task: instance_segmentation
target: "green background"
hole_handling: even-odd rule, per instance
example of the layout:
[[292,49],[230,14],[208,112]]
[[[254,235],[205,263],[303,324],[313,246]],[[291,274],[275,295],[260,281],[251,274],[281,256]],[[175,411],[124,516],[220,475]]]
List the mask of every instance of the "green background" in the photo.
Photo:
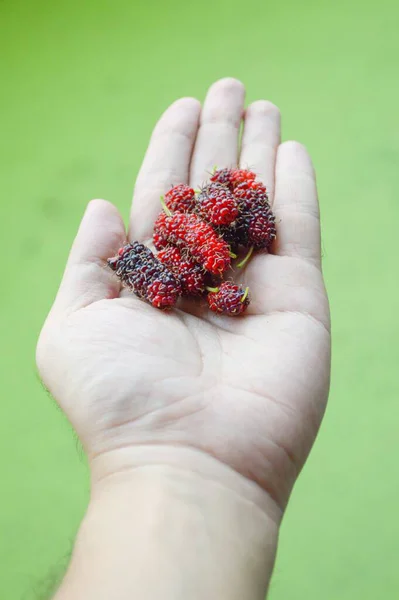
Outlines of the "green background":
[[68,250],[87,201],[93,197],[109,198],[127,215],[133,185],[153,124],[167,104],[183,94],[203,98],[208,85],[221,76],[235,76],[246,82],[249,101],[266,97],[280,106],[283,114],[283,137],[301,140],[313,154],[318,176],[323,220],[325,273],[332,306],[334,342],[332,391],[327,415],[313,452],[296,487],[283,526],[278,558],[270,594],[271,600],[364,600],[399,596],[398,545],[398,424],[397,341],[399,333],[397,252],[399,136],[398,29],[399,7],[396,0],[274,1],[167,1],[1,0],[0,5],[0,133],[2,281],[0,298],[1,380],[0,427],[1,485],[0,508],[0,599],[38,598],[65,561],[89,494],[87,471],[76,441],[63,416],[42,389],[35,372],[34,349],[38,332],[57,288]]

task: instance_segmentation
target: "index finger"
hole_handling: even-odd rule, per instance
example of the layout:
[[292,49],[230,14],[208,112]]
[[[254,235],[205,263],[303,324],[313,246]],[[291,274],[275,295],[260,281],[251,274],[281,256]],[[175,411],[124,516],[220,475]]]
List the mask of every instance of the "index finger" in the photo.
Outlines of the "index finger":
[[129,235],[130,240],[144,241],[151,238],[154,221],[161,208],[160,203],[160,196],[164,194],[174,185],[188,182],[190,160],[197,131],[201,107],[199,101],[193,98],[182,98],[171,105],[165,112],[155,127],[141,168],[136,182],[130,218]]

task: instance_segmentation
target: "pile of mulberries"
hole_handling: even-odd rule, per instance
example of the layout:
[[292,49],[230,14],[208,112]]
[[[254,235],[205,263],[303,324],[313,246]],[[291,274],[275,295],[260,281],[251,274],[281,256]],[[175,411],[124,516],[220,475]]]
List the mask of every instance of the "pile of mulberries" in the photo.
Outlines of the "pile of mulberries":
[[216,313],[237,316],[243,313],[250,303],[248,289],[226,280],[227,275],[238,250],[242,248],[246,250],[246,257],[237,266],[243,266],[255,250],[269,249],[276,236],[275,219],[269,203],[266,187],[256,179],[255,173],[245,169],[225,169],[214,171],[208,184],[198,191],[184,184],[175,185],[161,199],[164,208],[155,222],[153,239],[157,254],[137,241],[122,247],[116,256],[108,259],[108,265],[120,279],[122,283],[139,297],[157,308],[171,309],[182,296],[206,296],[209,308]]

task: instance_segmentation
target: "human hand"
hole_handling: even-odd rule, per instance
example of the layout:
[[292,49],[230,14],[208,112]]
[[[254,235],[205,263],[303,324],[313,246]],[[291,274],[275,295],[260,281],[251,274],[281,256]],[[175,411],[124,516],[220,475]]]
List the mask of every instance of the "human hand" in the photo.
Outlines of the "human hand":
[[277,108],[267,101],[254,102],[245,112],[241,153],[239,149],[239,129],[243,113],[244,91],[241,83],[228,78],[211,86],[202,111],[198,101],[190,98],[178,100],[165,112],[155,129],[136,184],[128,238],[148,242],[159,207],[159,197],[172,185],[185,181],[196,187],[206,180],[214,164],[219,168],[240,164],[252,168],[268,188],[277,224],[277,239],[271,254],[257,254],[235,278],[250,288],[252,302],[245,316],[237,319],[212,314],[204,306],[188,302],[169,313],[156,310],[121,288],[115,276],[105,263],[126,241],[125,226],[115,206],[98,199],[89,204],[72,249],[60,289],[40,336],[36,359],[44,382],[67,415],[83,443],[96,478],[105,477],[149,460],[163,461],[162,456],[204,453],[261,487],[281,511],[316,436],[328,395],[330,364],[329,310],[320,265],[320,227],[314,170],[306,150],[295,142],[280,143],[280,117]]

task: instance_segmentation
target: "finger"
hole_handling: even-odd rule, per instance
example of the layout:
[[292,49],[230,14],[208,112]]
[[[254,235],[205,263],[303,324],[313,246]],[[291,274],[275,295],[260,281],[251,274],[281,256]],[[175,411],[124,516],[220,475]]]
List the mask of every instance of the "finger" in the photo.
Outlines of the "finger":
[[320,224],[318,200],[314,169],[309,155],[304,147],[296,142],[285,142],[278,148],[276,163],[276,184],[273,208],[276,217],[277,237],[273,250],[274,254],[303,258],[320,266],[321,257]]
[[236,166],[238,161],[239,130],[244,110],[245,88],[241,82],[232,78],[226,78],[218,81],[211,86],[206,97],[201,117],[200,124],[191,165],[190,183],[195,187],[208,180],[215,165],[219,168],[230,166]]
[[116,254],[118,248],[122,246],[126,240],[125,228],[121,217],[117,209],[109,202],[102,200],[94,200],[89,203],[82,220],[71,250],[61,285],[54,306],[53,311],[71,312],[89,305],[98,300],[117,297],[120,289],[118,281],[114,274],[106,265],[106,259]]
[[197,130],[201,107],[199,101],[193,98],[183,98],[170,105],[157,124],[152,135],[135,187],[130,222],[129,239],[143,241],[151,237],[154,221],[160,210],[160,196],[165,194],[172,185],[188,182],[189,166]]
[[275,166],[277,150],[280,140],[281,135],[280,126],[280,111],[275,105],[267,101],[260,100],[250,105],[245,112],[242,145],[240,160],[240,166],[254,171],[267,187],[269,197],[271,202],[274,194],[275,180]]

